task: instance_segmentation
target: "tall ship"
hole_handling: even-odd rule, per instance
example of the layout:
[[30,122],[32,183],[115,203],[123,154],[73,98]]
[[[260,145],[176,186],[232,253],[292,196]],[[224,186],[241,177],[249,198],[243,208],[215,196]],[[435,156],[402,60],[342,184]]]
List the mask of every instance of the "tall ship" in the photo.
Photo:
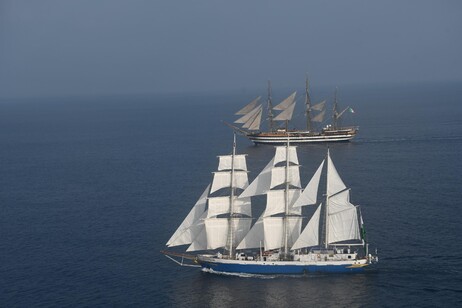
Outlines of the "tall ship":
[[340,112],[338,108],[337,95],[337,89],[335,92],[332,112],[331,123],[326,124],[326,100],[313,105],[310,98],[308,78],[307,77],[305,89],[305,104],[306,130],[289,129],[289,123],[292,119],[294,112],[296,103],[295,99],[296,91],[280,103],[273,107],[271,85],[268,81],[268,96],[266,106],[267,113],[268,131],[263,131],[260,129],[262,120],[263,106],[260,102],[261,96],[256,98],[236,113],[234,114],[241,116],[234,123],[235,125],[228,124],[230,126],[238,132],[244,135],[256,144],[285,144],[288,135],[291,143],[335,142],[349,141],[355,137],[359,129],[357,126],[342,127],[340,124],[340,119],[346,112],[350,112],[354,113],[353,109],[348,106]]
[[[166,244],[170,249],[161,252],[180,265],[200,267],[205,271],[216,273],[241,274],[285,274],[294,275],[315,272],[358,272],[378,261],[377,256],[369,253],[360,207],[350,203],[350,190],[341,179],[332,161],[329,150],[307,185],[302,190],[296,147],[290,145],[290,139],[286,137],[286,146],[276,146],[274,157],[254,180],[249,184],[246,155],[236,153],[235,134],[232,154],[219,156],[218,170],[213,173],[213,179],[182,223]],[[263,212],[252,219],[252,199],[257,196],[266,196],[266,206]],[[323,170],[326,176],[324,193],[318,201],[319,184]],[[307,223],[301,209],[316,205],[315,209]],[[172,247],[187,245],[186,253],[174,251]]]

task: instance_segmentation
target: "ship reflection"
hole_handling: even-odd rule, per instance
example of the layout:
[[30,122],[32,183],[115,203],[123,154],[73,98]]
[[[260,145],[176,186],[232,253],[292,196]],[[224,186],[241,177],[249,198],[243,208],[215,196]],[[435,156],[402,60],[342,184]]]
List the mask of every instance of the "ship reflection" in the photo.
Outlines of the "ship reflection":
[[[340,307],[366,305],[374,298],[369,289],[374,275],[368,275],[368,273],[354,274],[316,274],[304,276],[254,277],[240,277],[203,273],[198,273],[196,277],[190,280],[192,282],[187,291],[182,283],[183,290],[173,293],[178,295],[187,293],[188,305],[210,307],[248,307],[252,305],[275,307],[297,307],[319,305],[335,305]],[[179,306],[186,304],[181,295],[173,300]]]

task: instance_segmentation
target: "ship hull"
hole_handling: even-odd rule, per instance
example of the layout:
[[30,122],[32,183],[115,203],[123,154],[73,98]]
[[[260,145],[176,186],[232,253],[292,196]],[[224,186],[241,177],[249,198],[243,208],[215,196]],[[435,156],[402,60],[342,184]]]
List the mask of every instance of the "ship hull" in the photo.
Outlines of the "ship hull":
[[249,274],[270,275],[301,275],[309,273],[323,272],[351,273],[364,271],[364,267],[368,265],[366,260],[348,261],[314,262],[284,261],[265,262],[261,261],[221,260],[223,259],[209,258],[203,258],[199,257],[198,262],[204,270],[209,270],[220,273]]
[[357,130],[355,129],[353,130],[333,131],[329,131],[320,133],[300,132],[291,132],[290,131],[288,135],[287,132],[263,133],[249,133],[245,135],[249,138],[253,142],[257,144],[282,144],[287,143],[288,136],[290,143],[310,143],[333,142],[348,142],[356,136]]

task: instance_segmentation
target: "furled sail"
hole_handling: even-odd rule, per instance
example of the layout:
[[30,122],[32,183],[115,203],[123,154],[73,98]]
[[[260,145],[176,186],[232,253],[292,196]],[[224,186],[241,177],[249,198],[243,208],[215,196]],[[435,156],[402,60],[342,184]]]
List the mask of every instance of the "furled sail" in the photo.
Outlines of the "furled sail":
[[[232,168],[232,155],[221,155],[223,156],[218,156],[219,160],[219,162],[218,171],[231,170]],[[246,158],[246,154],[243,154],[239,155],[235,155],[234,158],[234,170],[238,170],[247,171]]]
[[234,114],[238,115],[242,115],[246,114],[252,110],[256,107],[258,103],[261,98],[261,96],[258,97],[252,101],[247,105],[237,112]]
[[280,103],[274,107],[272,108],[275,110],[285,110],[294,103],[295,95],[296,97],[296,92],[295,92],[290,95],[290,96],[285,99]]
[[292,117],[296,103],[294,102],[293,104],[289,106],[277,116],[272,120],[276,121],[288,121],[292,119]]
[[[219,172],[214,172],[214,176],[210,193],[213,193],[218,190],[222,188],[231,187],[231,171],[221,171]],[[234,182],[232,186],[237,188],[244,189],[248,186],[248,179],[246,171],[234,171]]]
[[193,226],[197,225],[203,215],[205,211],[207,199],[208,194],[210,189],[210,184],[204,191],[199,199],[189,213],[182,223],[172,236],[167,243],[169,247],[181,245],[190,244],[194,239],[198,235],[196,234],[197,230]]
[[319,245],[319,229],[320,215],[322,204],[320,204],[314,213],[307,225],[294,244],[291,249],[292,250],[298,249],[306,247],[310,247]]
[[302,193],[293,206],[294,208],[303,206],[316,204],[320,178],[321,176],[322,169],[324,165],[324,159],[322,162]]

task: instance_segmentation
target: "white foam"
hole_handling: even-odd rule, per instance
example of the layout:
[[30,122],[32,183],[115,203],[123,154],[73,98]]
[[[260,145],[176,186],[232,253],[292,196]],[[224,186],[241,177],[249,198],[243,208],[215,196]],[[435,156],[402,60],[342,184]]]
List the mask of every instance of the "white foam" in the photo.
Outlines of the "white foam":
[[202,268],[202,271],[205,272],[214,274],[230,276],[234,276],[244,278],[256,278],[267,279],[271,279],[277,277],[274,275],[263,275],[259,274],[239,273],[233,273],[225,272],[215,271],[212,269]]
[[[235,273],[216,271],[212,269],[202,268],[202,271],[208,273],[227,276],[231,276],[245,278],[250,278],[267,279],[282,278],[280,277],[291,278],[301,278],[306,277],[311,275],[308,274],[302,275],[298,275],[276,274],[267,275],[261,274],[239,273]],[[319,277],[319,273],[315,274],[312,275],[318,275]]]

